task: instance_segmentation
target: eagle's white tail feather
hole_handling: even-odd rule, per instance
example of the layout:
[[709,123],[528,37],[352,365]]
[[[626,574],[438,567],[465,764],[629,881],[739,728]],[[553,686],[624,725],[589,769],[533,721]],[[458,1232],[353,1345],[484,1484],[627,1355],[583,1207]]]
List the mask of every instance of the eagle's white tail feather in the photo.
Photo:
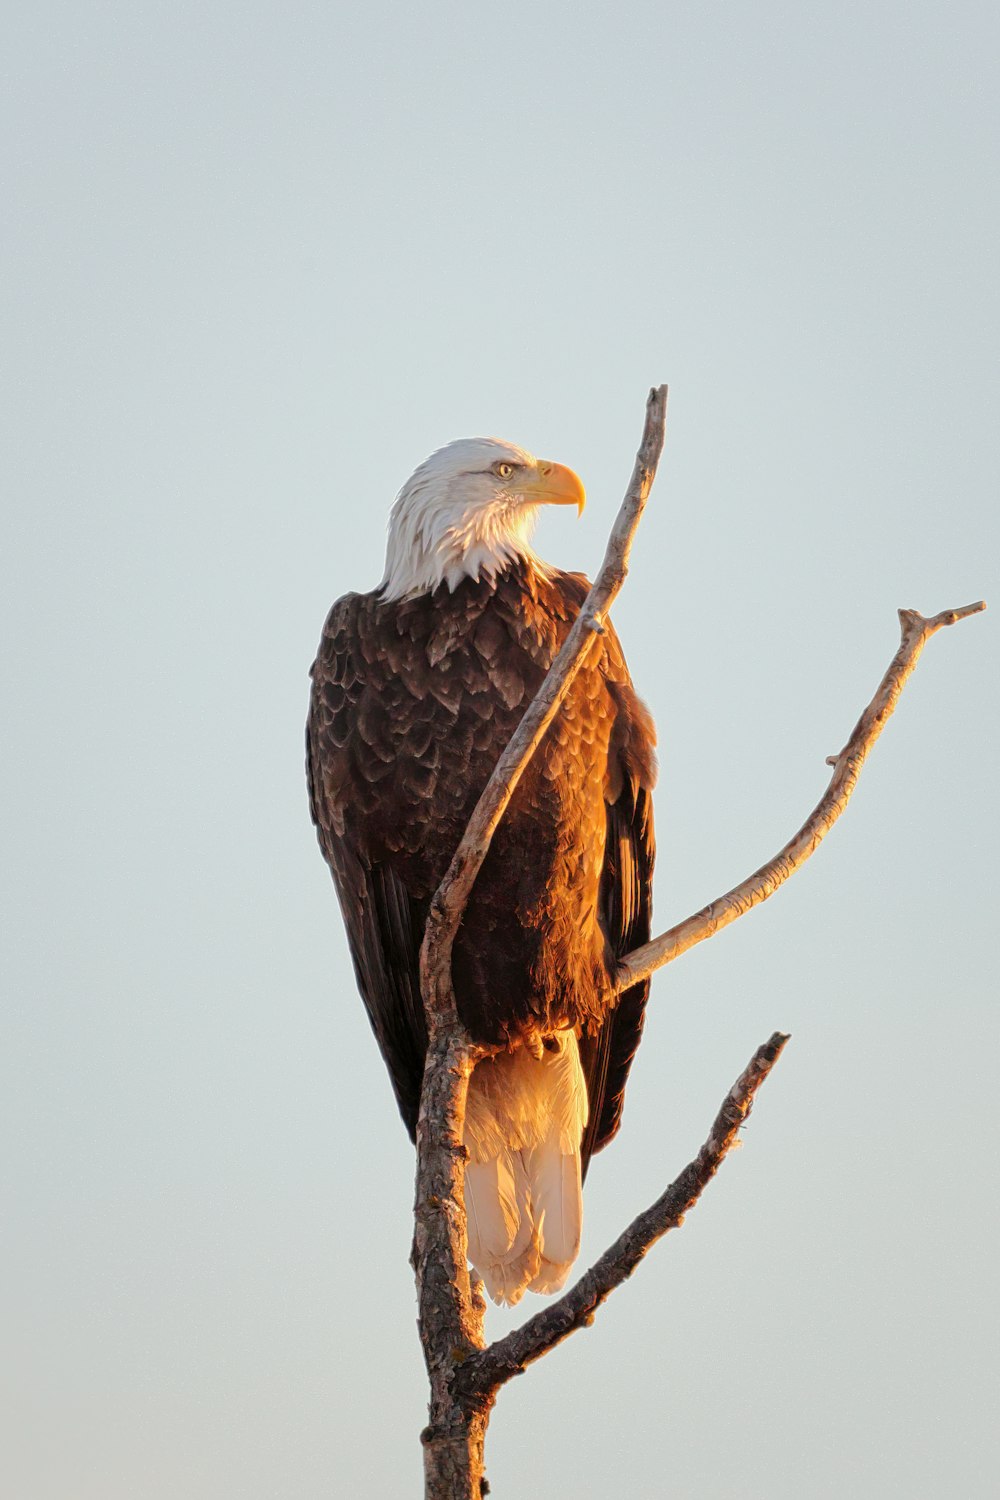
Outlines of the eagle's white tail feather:
[[483,1167],[470,1163],[466,1170],[466,1200],[469,1222],[469,1259],[482,1277],[488,1293],[494,1302],[513,1306],[520,1300],[526,1287],[538,1274],[541,1260],[539,1247],[531,1217],[527,1181],[519,1153],[514,1153],[512,1158],[515,1170],[524,1182],[524,1195],[520,1203],[520,1216],[515,1235],[505,1249],[491,1249],[473,1236],[473,1222],[489,1221],[492,1210],[490,1199],[493,1190],[491,1164]]
[[520,1154],[503,1153],[483,1163],[470,1161],[466,1169],[465,1199],[468,1221],[469,1255],[475,1265],[519,1258],[531,1240],[528,1181]]
[[579,1152],[563,1153],[558,1142],[550,1137],[529,1154],[528,1176],[531,1186],[533,1218],[537,1226],[541,1255],[540,1268],[529,1284],[532,1291],[547,1293],[557,1291],[562,1287],[579,1252],[582,1220],[581,1162]]
[[466,1171],[469,1256],[494,1301],[515,1305],[527,1288],[546,1293],[562,1287],[579,1250],[582,1216],[580,1145],[589,1107],[575,1035],[570,1030],[551,1037],[539,1058],[522,1047],[478,1064],[470,1084],[465,1133],[470,1158]]

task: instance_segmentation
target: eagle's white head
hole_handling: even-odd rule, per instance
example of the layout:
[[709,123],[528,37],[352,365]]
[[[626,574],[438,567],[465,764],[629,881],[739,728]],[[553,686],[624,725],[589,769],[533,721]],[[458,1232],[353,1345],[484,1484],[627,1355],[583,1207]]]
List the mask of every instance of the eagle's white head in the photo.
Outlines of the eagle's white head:
[[573,504],[581,513],[586,493],[576,473],[562,465],[539,459],[515,445],[493,438],[458,439],[435,452],[421,464],[400,490],[389,517],[385,575],[379,588],[385,600],[396,600],[432,591],[444,582],[452,591],[464,577],[491,577],[516,558],[527,558],[541,567],[529,544],[541,504]]

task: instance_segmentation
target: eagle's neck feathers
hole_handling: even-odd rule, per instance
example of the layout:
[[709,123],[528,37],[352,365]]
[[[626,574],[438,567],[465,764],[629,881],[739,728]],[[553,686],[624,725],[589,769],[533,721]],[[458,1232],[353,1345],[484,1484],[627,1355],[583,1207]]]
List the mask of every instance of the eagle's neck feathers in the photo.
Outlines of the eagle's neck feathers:
[[381,597],[388,602],[434,592],[443,583],[452,591],[465,579],[491,581],[514,561],[523,560],[544,575],[549,571],[530,545],[530,537],[537,519],[537,507],[508,503],[470,511],[457,518],[453,509],[427,507],[417,513],[397,505],[390,520],[385,573],[380,588]]

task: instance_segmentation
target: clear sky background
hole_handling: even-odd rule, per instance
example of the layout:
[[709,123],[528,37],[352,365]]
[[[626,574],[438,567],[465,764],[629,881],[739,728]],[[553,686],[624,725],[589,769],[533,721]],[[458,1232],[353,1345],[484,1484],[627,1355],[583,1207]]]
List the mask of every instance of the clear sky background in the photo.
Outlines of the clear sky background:
[[[801,823],[897,644],[896,606],[935,612],[998,589],[997,12],[991,3],[454,4],[38,3],[9,8],[3,27],[3,952],[4,1354],[0,1491],[11,1500],[300,1500],[417,1494],[425,1394],[408,1260],[413,1159],[355,991],[335,899],[309,824],[301,765],[308,669],[329,602],[380,578],[386,509],[426,452],[455,436],[493,432],[578,469],[591,493],[586,517],[545,516],[537,547],[557,565],[593,570],[633,461],[649,384],[671,383],[668,449],[615,622],[662,737],[657,925],[678,920],[761,864]],[[656,1250],[594,1324],[500,1396],[488,1466],[496,1495],[690,1500],[994,1496],[998,1461],[996,828],[997,618],[990,613],[934,638],[843,819],[811,864],[771,903],[657,978],[620,1137],[588,1179],[583,1265],[688,1161],[752,1050],[778,1026],[794,1036],[734,1156],[684,1227]]]

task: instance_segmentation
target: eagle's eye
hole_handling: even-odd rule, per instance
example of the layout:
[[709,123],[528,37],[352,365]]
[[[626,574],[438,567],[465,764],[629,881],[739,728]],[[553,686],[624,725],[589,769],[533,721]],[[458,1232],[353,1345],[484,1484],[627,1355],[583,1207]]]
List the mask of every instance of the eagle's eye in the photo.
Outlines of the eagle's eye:
[[513,474],[515,466],[511,463],[507,462],[499,462],[493,465],[493,472],[499,477],[503,479],[508,479]]

